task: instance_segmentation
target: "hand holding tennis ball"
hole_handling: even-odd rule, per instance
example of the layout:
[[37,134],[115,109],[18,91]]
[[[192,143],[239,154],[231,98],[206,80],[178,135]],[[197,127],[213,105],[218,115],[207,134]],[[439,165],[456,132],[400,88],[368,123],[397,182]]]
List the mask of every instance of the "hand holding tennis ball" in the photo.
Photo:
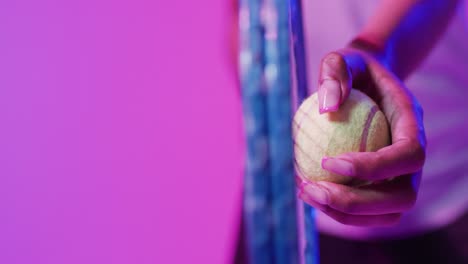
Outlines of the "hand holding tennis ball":
[[337,111],[321,114],[319,112],[318,94],[316,92],[301,104],[294,117],[293,133],[295,143],[294,148],[296,164],[296,169],[300,177],[307,181],[327,181],[350,185],[359,185],[365,183],[358,179],[343,175],[338,174],[322,169],[322,157],[326,163],[327,157],[331,157],[348,152],[376,151],[386,146],[390,145],[391,141],[390,137],[389,128],[385,117],[375,102],[365,94],[357,90],[353,89],[347,99],[340,107]]
[[[424,162],[426,141],[422,119],[422,109],[413,95],[395,75],[381,64],[373,55],[362,50],[347,48],[327,55],[322,61],[319,79],[320,85],[317,93],[306,100],[295,115],[294,122],[296,165],[299,176],[298,181],[299,197],[303,200],[339,222],[347,225],[368,226],[391,225],[397,223],[402,213],[410,209],[415,203]],[[358,87],[363,93],[356,91],[350,87]]]

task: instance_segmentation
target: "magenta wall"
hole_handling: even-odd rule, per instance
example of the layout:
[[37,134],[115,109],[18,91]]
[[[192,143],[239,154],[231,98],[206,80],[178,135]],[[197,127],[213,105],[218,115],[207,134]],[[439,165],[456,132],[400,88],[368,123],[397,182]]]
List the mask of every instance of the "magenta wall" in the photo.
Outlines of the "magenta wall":
[[239,210],[242,168],[242,141],[239,96],[229,65],[226,34],[229,6],[218,0],[199,1],[123,1],[91,0],[69,1],[1,0],[0,6],[0,263],[89,263],[227,263],[231,256]]

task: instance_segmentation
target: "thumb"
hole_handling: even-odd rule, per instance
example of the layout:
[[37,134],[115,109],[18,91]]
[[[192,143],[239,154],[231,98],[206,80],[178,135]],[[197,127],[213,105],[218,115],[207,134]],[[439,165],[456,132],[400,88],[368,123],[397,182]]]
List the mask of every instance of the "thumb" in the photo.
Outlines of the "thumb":
[[353,86],[353,82],[361,82],[367,77],[367,67],[362,54],[352,49],[343,49],[328,54],[322,59],[320,67],[318,95],[319,101],[319,112],[322,114],[328,112],[332,112],[337,111],[339,107],[347,98]]

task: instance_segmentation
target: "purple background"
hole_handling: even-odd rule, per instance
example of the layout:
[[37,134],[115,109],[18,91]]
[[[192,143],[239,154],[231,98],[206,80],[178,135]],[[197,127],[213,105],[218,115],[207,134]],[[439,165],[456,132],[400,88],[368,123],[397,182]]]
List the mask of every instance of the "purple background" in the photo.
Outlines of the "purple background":
[[232,255],[240,206],[243,146],[239,96],[229,60],[227,32],[230,8],[226,1],[115,1],[97,0],[63,1],[1,0],[0,8],[0,263],[89,263],[226,263]]

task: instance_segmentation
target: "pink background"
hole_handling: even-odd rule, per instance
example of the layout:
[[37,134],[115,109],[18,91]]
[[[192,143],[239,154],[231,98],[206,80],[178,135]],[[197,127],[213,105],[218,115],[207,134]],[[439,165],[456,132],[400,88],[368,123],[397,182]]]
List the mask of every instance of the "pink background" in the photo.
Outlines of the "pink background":
[[133,1],[87,0],[74,1],[52,0],[1,0],[0,8],[0,263],[227,263],[232,254],[239,210],[242,169],[242,134],[239,96],[228,60],[227,37],[229,6],[218,0],[199,1]]

